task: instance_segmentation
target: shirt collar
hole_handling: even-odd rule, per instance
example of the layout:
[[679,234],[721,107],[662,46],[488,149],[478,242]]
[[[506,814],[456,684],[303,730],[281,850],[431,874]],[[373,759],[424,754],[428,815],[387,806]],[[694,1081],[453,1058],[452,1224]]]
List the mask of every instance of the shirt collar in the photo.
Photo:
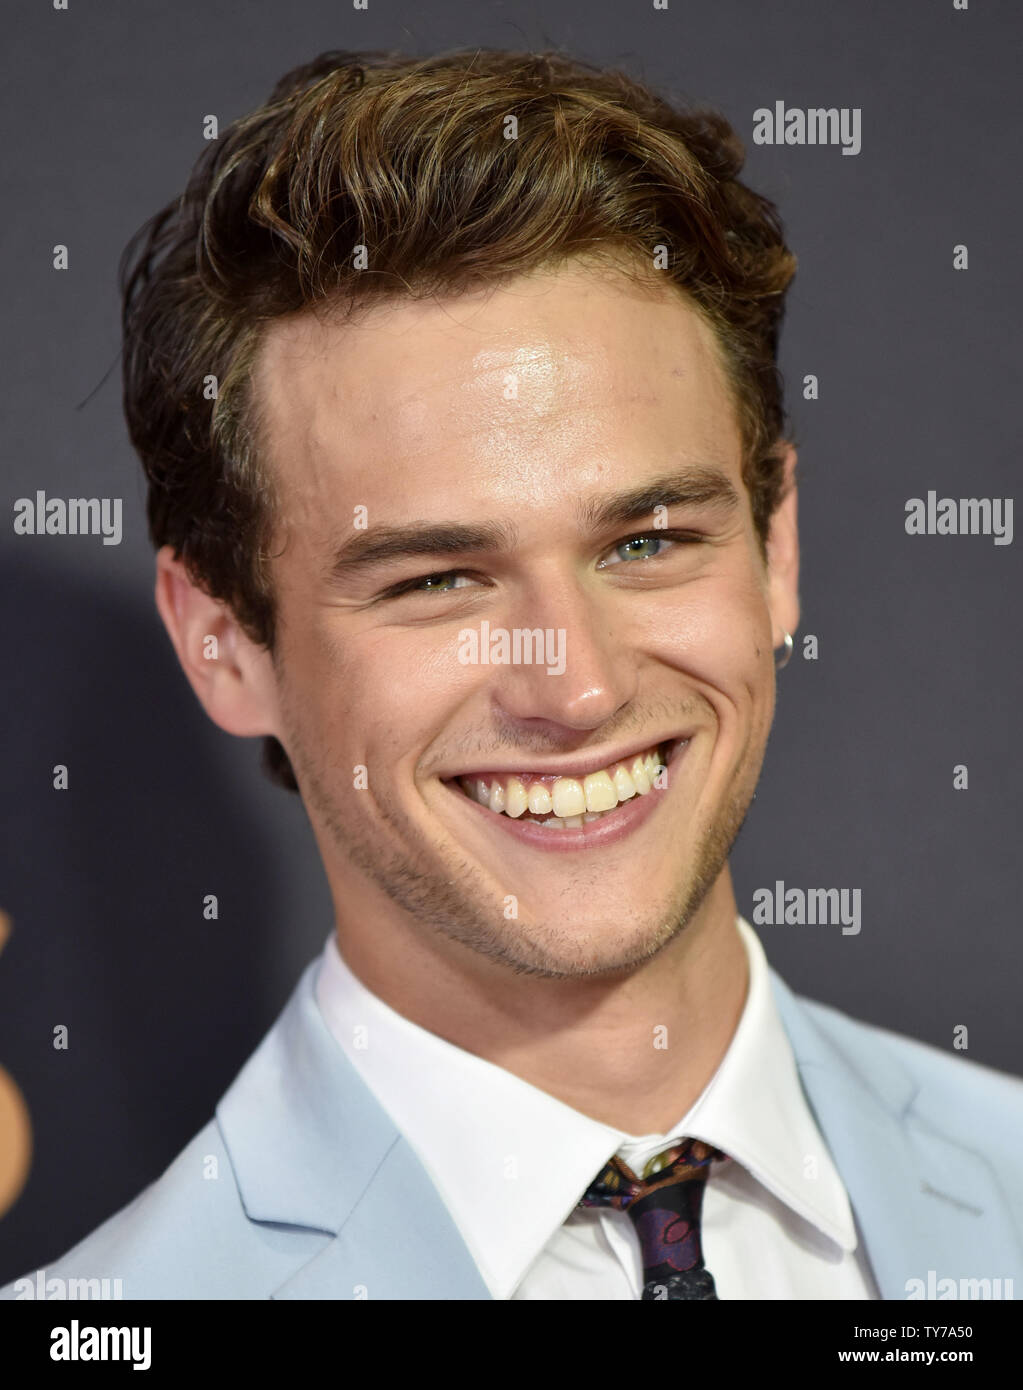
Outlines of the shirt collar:
[[804,1094],[794,1054],[775,1002],[764,949],[754,929],[740,916],[736,924],[746,947],[750,967],[747,1000],[731,1042],[714,1076],[687,1114],[670,1133],[699,1138],[723,1150],[786,1205],[845,1251],[855,1251],[858,1241],[847,1192]]
[[326,943],[314,990],[327,1027],[416,1153],[444,1201],[495,1299],[509,1298],[546,1244],[575,1208],[581,1194],[615,1151],[638,1173],[647,1160],[685,1134],[724,1150],[785,1204],[845,1250],[854,1250],[857,1240],[848,1197],[803,1094],[792,1050],[775,1004],[763,948],[754,930],[740,916],[736,922],[749,959],[749,987],[742,1015],[720,1066],[693,1106],[666,1135],[633,1136],[588,1117],[504,1069],[450,1043],[398,1014],[362,984],[342,959],[333,934]]

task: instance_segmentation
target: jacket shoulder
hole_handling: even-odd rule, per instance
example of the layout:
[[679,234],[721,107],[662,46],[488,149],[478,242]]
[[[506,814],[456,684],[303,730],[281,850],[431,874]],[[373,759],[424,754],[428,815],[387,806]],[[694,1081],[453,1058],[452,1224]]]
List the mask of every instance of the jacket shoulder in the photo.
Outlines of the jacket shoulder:
[[325,1233],[296,1230],[250,1220],[244,1210],[218,1122],[214,1118],[200,1131],[157,1180],[60,1258],[0,1289],[0,1300],[28,1299],[47,1287],[50,1298],[199,1299],[266,1299],[303,1261],[310,1258],[329,1237]]
[[1004,1154],[1006,1163],[1015,1167],[1023,1142],[1023,1078],[967,1058],[961,1051],[947,1050],[883,1027],[858,1020],[829,1005],[798,997],[798,1001],[821,1032],[866,1085],[876,1088],[890,1082],[893,1075],[903,1075],[912,1085],[907,1109],[917,1121],[942,1133],[950,1134],[966,1146],[993,1155]]

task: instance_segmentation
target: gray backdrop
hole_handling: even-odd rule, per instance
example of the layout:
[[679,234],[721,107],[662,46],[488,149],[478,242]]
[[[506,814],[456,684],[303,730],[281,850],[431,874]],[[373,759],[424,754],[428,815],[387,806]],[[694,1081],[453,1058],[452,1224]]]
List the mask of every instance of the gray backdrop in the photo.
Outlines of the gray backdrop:
[[[232,739],[207,722],[179,670],[154,608],[141,476],[121,419],[116,259],[134,228],[184,186],[210,112],[224,124],[262,101],[283,71],[327,48],[562,47],[723,109],[748,144],[747,178],[779,204],[801,266],[790,297],[781,361],[801,451],[802,629],[820,639],[816,662],[797,654],[779,678],[779,707],[760,790],[732,859],[740,910],[749,918],[758,886],[859,888],[863,928],[762,926],[769,959],[798,991],[945,1049],[966,1024],[969,1059],[1023,1073],[1019,1009],[1019,547],[987,536],[906,535],[908,497],[1012,497],[1018,473],[1020,133],[1016,60],[1023,28],[1018,4],[924,0],[781,3],[635,3],[372,0],[364,13],[336,0],[112,0],[55,11],[43,0],[4,16],[3,108],[3,519],[0,530],[4,697],[1,904],[15,924],[0,963],[0,1061],[25,1093],[35,1129],[35,1159],[27,1188],[0,1224],[0,1283],[57,1256],[150,1182],[202,1124],[332,928],[326,885],[300,803],[261,778],[257,742]],[[41,488],[52,496],[124,497],[124,538],[14,536],[12,502]],[[782,99],[788,107],[860,107],[863,148],[753,145],[753,111]],[[203,894],[219,895],[220,920],[203,920]],[[69,766],[69,791],[52,789],[54,764]],[[819,400],[802,399],[805,374],[819,376]],[[69,269],[52,269],[56,243],[69,246]],[[969,789],[953,789],[954,765],[968,766]],[[953,269],[955,245],[968,246],[968,270]],[[68,1025],[70,1047],[54,1050],[56,1025]]]

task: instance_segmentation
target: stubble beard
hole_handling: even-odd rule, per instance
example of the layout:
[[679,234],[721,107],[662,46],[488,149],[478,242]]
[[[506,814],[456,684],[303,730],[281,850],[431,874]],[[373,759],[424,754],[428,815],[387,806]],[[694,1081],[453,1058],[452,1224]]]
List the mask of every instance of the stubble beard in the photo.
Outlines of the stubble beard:
[[[505,903],[479,869],[456,853],[425,843],[421,828],[402,812],[375,802],[376,812],[408,849],[398,852],[373,835],[365,817],[356,810],[357,802],[343,804],[320,776],[295,728],[288,735],[288,752],[309,816],[344,859],[411,919],[414,931],[426,927],[521,976],[567,979],[626,974],[650,959],[687,928],[721,873],[752,803],[763,753],[746,759],[737,769],[719,814],[700,833],[689,872],[681,868],[678,880],[664,902],[645,906],[642,922],[629,925],[586,923],[584,928],[548,920],[525,921],[504,915]],[[446,867],[438,867],[437,858],[447,859]]]

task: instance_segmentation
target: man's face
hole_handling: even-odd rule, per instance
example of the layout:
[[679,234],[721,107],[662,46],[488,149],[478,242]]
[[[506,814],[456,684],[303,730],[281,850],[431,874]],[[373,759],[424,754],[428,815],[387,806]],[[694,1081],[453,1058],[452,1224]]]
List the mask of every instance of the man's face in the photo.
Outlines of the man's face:
[[[740,470],[740,438],[712,333],[678,293],[643,294],[623,279],[577,266],[522,278],[486,295],[381,306],[349,326],[301,316],[274,324],[260,359],[257,387],[265,404],[264,448],[280,492],[282,519],[273,570],[279,617],[275,662],[279,727],[319,843],[341,926],[371,934],[382,921],[455,953],[469,949],[521,971],[566,976],[621,970],[648,958],[684,927],[720,874],[754,792],[773,714],[775,645],[792,621],[794,578],[781,598],[761,558]],[[667,752],[667,772],[647,791],[635,758]]]

